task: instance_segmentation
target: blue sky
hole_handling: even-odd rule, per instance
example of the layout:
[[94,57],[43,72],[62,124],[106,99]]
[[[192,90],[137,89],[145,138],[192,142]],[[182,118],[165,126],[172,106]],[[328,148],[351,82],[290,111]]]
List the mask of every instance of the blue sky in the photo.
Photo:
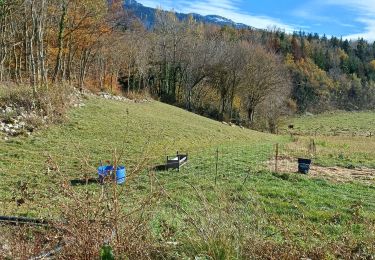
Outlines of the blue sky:
[[290,0],[194,0],[138,0],[138,2],[151,7],[160,7],[164,9],[187,13],[198,13],[204,15],[219,15],[233,20],[234,21],[265,29],[275,26],[289,32],[302,30],[315,33],[323,34],[352,39],[356,39],[362,37],[370,41],[375,41],[375,0],[310,0],[304,1]]

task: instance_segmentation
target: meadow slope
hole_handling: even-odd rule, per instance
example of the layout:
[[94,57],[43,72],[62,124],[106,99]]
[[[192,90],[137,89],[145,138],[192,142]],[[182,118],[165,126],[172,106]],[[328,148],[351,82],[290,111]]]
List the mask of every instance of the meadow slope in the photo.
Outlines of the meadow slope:
[[[120,154],[130,168],[139,162],[142,156],[147,157],[149,165],[163,163],[166,155],[173,155],[177,151],[186,152],[203,151],[210,148],[216,148],[220,146],[241,146],[245,145],[264,146],[272,150],[272,144],[286,139],[226,125],[159,102],[139,103],[110,101],[97,98],[89,98],[84,108],[72,110],[69,114],[66,122],[40,131],[28,138],[20,137],[6,141],[1,137],[0,144],[0,164],[2,204],[1,210],[7,210],[7,201],[11,205],[14,198],[12,190],[21,182],[27,182],[36,191],[34,205],[50,199],[39,197],[51,183],[50,176],[46,176],[51,164],[58,165],[62,172],[72,177],[80,177],[83,165],[91,167],[92,177],[95,177],[95,169],[100,163],[112,159],[115,149]],[[54,176],[55,180],[60,176]]]
[[[29,138],[15,138],[8,141],[0,140],[0,198],[0,215],[20,215],[53,218],[59,218],[59,205],[69,198],[55,194],[57,187],[64,181],[79,178],[96,176],[96,168],[101,161],[111,160],[115,152],[122,155],[120,162],[128,167],[129,173],[136,172],[137,165],[146,157],[144,166],[151,166],[165,162],[165,156],[180,151],[189,153],[189,163],[179,172],[152,172],[150,167],[145,167],[136,175],[130,177],[119,200],[125,205],[125,211],[132,212],[147,195],[160,191],[162,197],[155,200],[151,210],[147,212],[150,230],[156,243],[172,245],[164,257],[171,258],[206,256],[216,259],[228,259],[273,256],[277,258],[300,257],[325,258],[344,258],[355,254],[361,257],[368,257],[374,254],[375,224],[375,192],[374,185],[355,182],[337,183],[317,178],[313,179],[298,175],[272,173],[264,163],[273,155],[275,143],[286,144],[291,142],[290,136],[275,136],[225,125],[158,102],[136,104],[111,101],[89,97],[84,108],[72,110],[64,124],[40,131]],[[94,193],[100,191],[100,185],[90,185],[89,190]],[[81,187],[73,187],[79,193],[85,189]]]

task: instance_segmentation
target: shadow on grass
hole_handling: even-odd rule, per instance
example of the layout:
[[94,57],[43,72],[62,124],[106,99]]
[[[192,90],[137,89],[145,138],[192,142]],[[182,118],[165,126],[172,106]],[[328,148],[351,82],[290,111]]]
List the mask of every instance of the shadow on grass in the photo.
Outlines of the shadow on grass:
[[91,178],[87,180],[85,179],[79,179],[71,180],[70,182],[72,186],[82,186],[88,184],[86,185],[100,184],[98,179],[96,178]]
[[157,165],[152,168],[153,171],[158,172],[162,172],[167,171],[167,169],[166,165],[162,164],[164,165]]

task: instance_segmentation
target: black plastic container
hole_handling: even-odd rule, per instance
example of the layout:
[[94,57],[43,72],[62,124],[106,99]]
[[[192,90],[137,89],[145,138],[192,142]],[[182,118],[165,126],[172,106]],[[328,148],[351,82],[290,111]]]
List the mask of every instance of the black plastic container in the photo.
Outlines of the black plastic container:
[[302,174],[308,174],[310,170],[310,168],[312,161],[311,159],[298,158],[298,172]]

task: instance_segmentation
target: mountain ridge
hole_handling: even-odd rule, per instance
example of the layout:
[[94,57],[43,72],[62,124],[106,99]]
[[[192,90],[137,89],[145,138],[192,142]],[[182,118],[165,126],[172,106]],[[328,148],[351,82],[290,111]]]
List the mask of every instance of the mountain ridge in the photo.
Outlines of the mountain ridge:
[[[186,13],[175,12],[176,16],[179,20],[184,20],[191,16],[198,22],[202,22],[206,24],[211,24],[221,26],[228,26],[233,27],[237,29],[250,29],[253,27],[241,23],[237,23],[227,18],[221,16],[215,15],[208,15],[204,16],[196,13],[190,13],[186,14]],[[155,26],[156,20],[156,11],[157,9],[150,7],[145,6],[135,0],[128,0],[124,2],[124,7],[128,10],[132,12],[135,16],[139,18],[146,27],[147,28],[151,28]],[[169,12],[164,10],[163,10],[165,12]]]

